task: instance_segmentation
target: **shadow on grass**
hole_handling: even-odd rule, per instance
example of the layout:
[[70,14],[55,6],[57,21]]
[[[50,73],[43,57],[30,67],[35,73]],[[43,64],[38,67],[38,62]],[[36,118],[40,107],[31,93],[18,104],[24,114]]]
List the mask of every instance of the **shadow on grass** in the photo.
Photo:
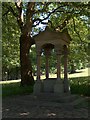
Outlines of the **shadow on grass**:
[[74,72],[69,72],[69,74],[81,73],[84,71],[76,71]]

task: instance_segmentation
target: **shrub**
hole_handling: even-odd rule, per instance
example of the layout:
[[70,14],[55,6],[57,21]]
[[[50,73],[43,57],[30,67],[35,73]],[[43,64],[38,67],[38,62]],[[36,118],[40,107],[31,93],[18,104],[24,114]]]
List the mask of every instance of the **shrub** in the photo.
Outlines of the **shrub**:
[[74,94],[78,94],[88,96],[90,96],[90,91],[89,93],[90,89],[90,77],[80,77],[78,78],[71,78],[69,79],[70,83],[71,93]]

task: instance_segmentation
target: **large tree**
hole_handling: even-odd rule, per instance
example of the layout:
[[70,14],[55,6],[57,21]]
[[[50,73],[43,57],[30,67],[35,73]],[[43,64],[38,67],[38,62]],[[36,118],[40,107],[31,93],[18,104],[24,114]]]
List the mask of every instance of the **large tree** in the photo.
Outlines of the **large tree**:
[[[55,30],[57,29],[61,31],[62,30],[67,27],[68,24],[70,24],[70,21],[73,16],[80,17],[80,16],[84,16],[88,17],[89,11],[89,3],[70,3],[72,2],[59,3],[41,2],[37,3],[33,2],[24,3],[26,2],[21,2],[21,0],[18,0],[18,2],[12,3],[4,3],[2,4],[4,9],[5,9],[4,14],[3,12],[3,17],[9,13],[10,12],[13,14],[17,21],[18,25],[20,29],[20,56],[21,74],[21,84],[22,86],[32,84],[34,83],[34,80],[32,74],[32,67],[29,55],[29,51],[31,47],[31,45],[35,44],[35,42],[32,36],[35,32],[33,31],[37,31],[38,28],[36,27],[40,24],[48,24],[51,28]],[[46,21],[47,19],[48,21],[48,22]],[[56,19],[59,18],[58,20]]]

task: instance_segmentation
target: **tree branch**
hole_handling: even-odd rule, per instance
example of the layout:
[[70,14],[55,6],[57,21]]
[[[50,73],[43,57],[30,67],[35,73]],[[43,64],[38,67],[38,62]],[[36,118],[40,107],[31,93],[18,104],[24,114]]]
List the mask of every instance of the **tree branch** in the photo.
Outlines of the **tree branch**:
[[9,8],[13,15],[16,17],[18,16],[14,11],[12,7],[10,5]]
[[20,28],[22,32],[23,27],[23,23],[24,21],[22,11],[22,0],[18,0],[18,2],[15,2],[15,4],[17,8],[18,12],[17,21],[20,27]]
[[[56,12],[57,12],[57,10],[62,6],[59,6],[59,7],[55,9],[51,12],[48,12],[48,16],[43,19],[38,18],[33,20],[33,23],[37,21],[39,22],[34,26],[40,25],[38,24],[43,21],[48,19],[50,16],[52,14]],[[65,11],[60,11],[63,12]]]
[[35,10],[34,14],[45,12],[47,12],[46,8],[52,3],[50,2],[45,2],[47,3],[42,4],[44,3],[41,4],[44,5],[43,9],[39,10]]
[[28,2],[27,6],[26,17],[26,22],[23,29],[24,29],[24,34],[29,34],[32,30],[32,24],[33,24],[32,20],[34,12],[34,10],[35,2]]
[[14,4],[16,5],[18,12],[18,14],[17,14],[9,3],[8,5],[6,4],[7,5],[3,4],[3,7],[7,7],[7,9],[8,9],[6,13],[3,13],[5,14],[3,15],[8,14],[9,10],[17,19],[17,21],[20,28],[22,30],[23,25],[23,21],[22,10],[22,4],[21,0],[17,0],[19,1]]
[[[32,26],[35,27],[41,23],[43,23],[43,21],[48,19],[49,18],[51,14],[58,12],[61,12],[59,13],[64,12],[66,11],[62,10],[58,10],[63,6],[60,6],[58,7],[51,12],[48,12],[48,16],[43,19],[38,18],[33,20],[33,25],[35,21],[36,23],[36,24]],[[70,18],[71,20],[71,17],[74,11],[74,10],[73,8],[71,12],[67,12],[65,13],[69,14],[62,24],[63,25],[58,26],[61,30],[65,25],[66,27],[65,23],[66,25],[66,21],[67,23]],[[49,21],[51,25],[52,25],[51,21]]]
[[2,6],[7,8],[7,10],[3,15],[4,17],[7,13],[8,15],[8,12],[11,12],[16,18],[17,16],[17,15],[13,9],[10,5],[11,4],[3,4]]
[[83,42],[79,33],[76,29],[75,21],[73,17],[72,19],[73,19],[74,30],[78,36],[81,42],[81,46],[82,45],[82,41]]
[[8,10],[2,15],[3,17],[8,14],[9,10]]

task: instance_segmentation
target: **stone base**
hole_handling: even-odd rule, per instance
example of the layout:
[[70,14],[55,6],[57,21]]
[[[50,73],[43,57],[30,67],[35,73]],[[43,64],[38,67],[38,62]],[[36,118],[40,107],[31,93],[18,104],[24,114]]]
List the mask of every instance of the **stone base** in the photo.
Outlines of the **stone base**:
[[36,81],[34,85],[33,93],[36,94],[45,93],[49,93],[62,94],[64,93],[64,90],[63,81],[55,79],[47,79],[43,81]]
[[40,94],[42,91],[42,81],[38,80],[40,81],[36,81],[34,85],[33,92],[33,94]]
[[53,93],[54,91],[54,86],[56,82],[56,79],[47,79],[43,81],[43,92],[49,93]]
[[69,93],[70,93],[70,90],[69,81],[66,79],[65,78],[63,83],[64,85],[64,92]]
[[56,94],[60,93],[58,94],[63,94],[64,93],[64,89],[63,82],[61,80],[57,80],[55,85],[54,86],[54,93]]

